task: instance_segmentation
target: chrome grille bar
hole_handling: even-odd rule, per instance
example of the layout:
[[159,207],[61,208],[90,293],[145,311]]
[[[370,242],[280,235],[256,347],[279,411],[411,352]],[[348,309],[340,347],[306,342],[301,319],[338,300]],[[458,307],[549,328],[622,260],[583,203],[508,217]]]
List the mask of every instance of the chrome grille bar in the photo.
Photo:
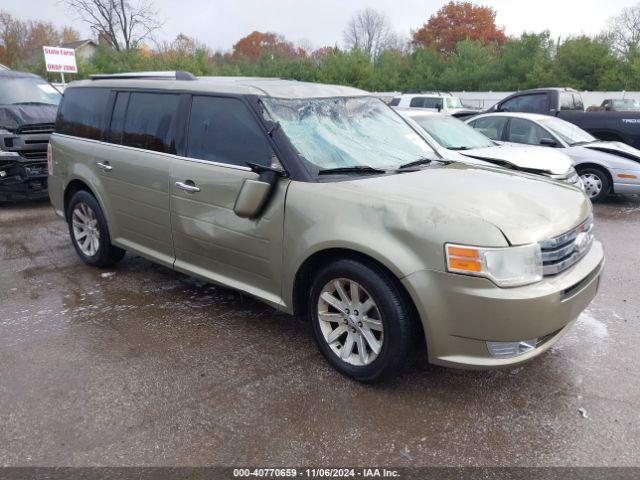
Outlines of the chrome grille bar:
[[567,269],[576,263],[587,254],[591,247],[593,242],[593,235],[591,231],[593,227],[593,217],[589,216],[584,222],[567,232],[551,239],[540,242],[543,264],[543,275],[548,276],[557,274]]

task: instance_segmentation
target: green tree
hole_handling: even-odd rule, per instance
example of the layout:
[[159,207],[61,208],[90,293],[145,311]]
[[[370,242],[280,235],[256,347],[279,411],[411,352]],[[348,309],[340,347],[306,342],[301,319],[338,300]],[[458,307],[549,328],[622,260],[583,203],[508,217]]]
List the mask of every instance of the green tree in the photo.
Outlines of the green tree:
[[508,38],[500,51],[497,62],[498,79],[492,89],[507,91],[537,87],[536,82],[543,77],[543,72],[550,72],[553,64],[554,44],[550,37],[550,33],[546,31],[541,33],[524,33],[518,38]]
[[[408,71],[404,83],[404,88],[408,90],[434,90],[442,88],[441,77],[446,65],[442,56],[434,50],[421,47],[417,47],[408,57]],[[391,90],[402,89],[401,84]]]
[[608,71],[619,66],[621,60],[613,54],[609,41],[603,37],[590,38],[584,35],[567,40],[559,46],[556,54],[554,70],[557,76],[557,83],[582,90],[595,90],[599,88],[600,80],[605,77]]
[[410,71],[409,64],[406,57],[399,50],[386,50],[380,54],[374,64],[373,71],[369,83],[369,89],[373,91],[388,91],[401,90],[405,88],[406,80]]
[[441,77],[443,88],[449,90],[486,90],[491,88],[497,77],[495,49],[491,46],[485,46],[480,41],[465,40],[457,43],[455,52],[449,59],[445,69]]
[[345,85],[361,88],[367,88],[373,71],[373,65],[369,56],[364,52],[356,48],[348,52],[344,52],[336,49],[327,54],[320,62],[318,70],[318,81],[325,83]]

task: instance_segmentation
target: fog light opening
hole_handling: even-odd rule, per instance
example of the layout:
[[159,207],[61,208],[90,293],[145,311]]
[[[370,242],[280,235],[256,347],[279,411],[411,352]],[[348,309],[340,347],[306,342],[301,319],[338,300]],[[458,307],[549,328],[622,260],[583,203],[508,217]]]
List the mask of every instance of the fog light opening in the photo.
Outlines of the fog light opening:
[[494,342],[488,341],[486,342],[489,353],[494,357],[499,358],[509,358],[518,356],[524,354],[533,349],[538,345],[538,338],[533,339],[514,342]]

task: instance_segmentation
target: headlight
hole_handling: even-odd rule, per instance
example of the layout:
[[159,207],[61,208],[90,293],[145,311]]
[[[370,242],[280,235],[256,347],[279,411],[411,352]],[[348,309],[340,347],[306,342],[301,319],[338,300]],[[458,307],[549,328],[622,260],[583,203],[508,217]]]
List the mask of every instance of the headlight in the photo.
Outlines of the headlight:
[[542,279],[543,271],[541,250],[539,244],[532,244],[514,247],[492,248],[446,244],[445,247],[447,268],[448,272],[484,277],[489,279],[501,287],[514,287],[534,283]]

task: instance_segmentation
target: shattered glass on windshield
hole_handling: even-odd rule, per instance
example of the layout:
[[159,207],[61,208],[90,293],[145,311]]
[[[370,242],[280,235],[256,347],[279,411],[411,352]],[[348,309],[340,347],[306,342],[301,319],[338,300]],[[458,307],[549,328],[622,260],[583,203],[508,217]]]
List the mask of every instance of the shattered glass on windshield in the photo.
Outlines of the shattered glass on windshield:
[[393,111],[378,99],[367,97],[342,97],[321,99],[264,99],[263,102],[272,120],[278,122],[300,155],[318,170],[357,166],[366,166],[383,169],[392,169],[420,158],[439,158],[431,147]]

